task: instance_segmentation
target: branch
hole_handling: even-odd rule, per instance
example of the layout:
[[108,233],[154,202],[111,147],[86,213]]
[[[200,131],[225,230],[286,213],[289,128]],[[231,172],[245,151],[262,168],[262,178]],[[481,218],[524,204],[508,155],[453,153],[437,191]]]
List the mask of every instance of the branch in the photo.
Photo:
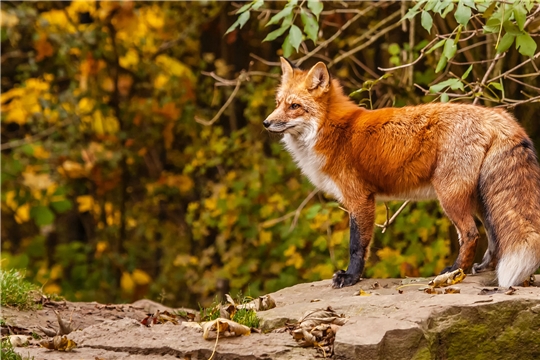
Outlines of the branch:
[[374,224],[378,227],[382,227],[382,233],[384,233],[389,226],[393,223],[399,214],[403,211],[405,207],[409,204],[410,200],[406,200],[394,214],[389,220],[389,209],[386,202],[384,203],[386,208],[386,220],[384,224]]
[[289,233],[293,230],[297,223],[299,217],[302,210],[311,199],[317,194],[319,190],[315,188],[302,202],[296,210],[288,213],[278,218],[268,220],[259,225],[260,228],[267,228],[273,226],[294,216],[293,221],[288,231]]
[[6,150],[21,146],[35,142],[52,134],[58,129],[66,126],[72,123],[71,119],[67,119],[61,123],[54,125],[49,128],[42,131],[28,138],[21,139],[12,141],[5,143],[0,146],[0,151]]
[[[360,51],[369,46],[374,42],[387,33],[397,27],[400,26],[400,22],[397,22],[392,25],[382,30],[375,35],[366,42],[342,54],[335,59],[326,66],[331,67],[349,56],[355,53]],[[396,12],[386,19],[384,22],[391,18],[395,15],[399,15],[400,11],[396,11]],[[373,30],[378,29],[377,28],[371,29]]]
[[218,120],[222,114],[232,102],[236,95],[239,89],[242,82],[241,76],[239,76],[236,82],[236,86],[226,102],[220,109],[214,117],[209,121],[197,116],[195,116],[195,121],[206,126],[210,126]]
[[300,66],[303,62],[311,57],[320,50],[326,47],[330,43],[334,40],[345,30],[352,24],[362,16],[373,9],[375,6],[370,6],[364,10],[359,12],[352,18],[348,21],[337,31],[330,37],[304,56],[296,61],[296,66]]

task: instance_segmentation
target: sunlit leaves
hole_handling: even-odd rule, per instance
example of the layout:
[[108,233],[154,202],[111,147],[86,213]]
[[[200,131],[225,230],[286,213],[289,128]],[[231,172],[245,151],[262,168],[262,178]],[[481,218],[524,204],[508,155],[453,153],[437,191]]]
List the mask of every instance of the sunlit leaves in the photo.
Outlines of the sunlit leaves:
[[225,34],[227,34],[231,32],[237,28],[239,28],[241,29],[249,19],[250,17],[250,12],[248,11],[244,12],[242,12],[238,18],[229,28],[226,32]]

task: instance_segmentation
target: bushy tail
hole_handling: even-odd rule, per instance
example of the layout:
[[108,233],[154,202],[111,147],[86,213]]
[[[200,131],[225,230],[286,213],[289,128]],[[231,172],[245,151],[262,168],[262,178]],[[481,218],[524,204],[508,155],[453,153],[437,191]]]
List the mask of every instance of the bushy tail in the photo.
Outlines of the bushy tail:
[[490,238],[490,249],[492,254],[498,258],[497,274],[500,287],[507,287],[520,284],[540,267],[540,168],[532,142],[526,136],[519,139],[498,139],[489,150],[482,165],[479,182],[479,191],[484,213],[484,222]]

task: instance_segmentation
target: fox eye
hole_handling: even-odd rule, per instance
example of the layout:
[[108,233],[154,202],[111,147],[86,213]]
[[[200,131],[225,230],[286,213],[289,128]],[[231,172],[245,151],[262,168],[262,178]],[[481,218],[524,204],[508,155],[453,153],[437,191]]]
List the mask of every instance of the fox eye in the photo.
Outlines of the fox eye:
[[294,110],[300,108],[301,106],[300,104],[294,103],[290,105],[290,109]]

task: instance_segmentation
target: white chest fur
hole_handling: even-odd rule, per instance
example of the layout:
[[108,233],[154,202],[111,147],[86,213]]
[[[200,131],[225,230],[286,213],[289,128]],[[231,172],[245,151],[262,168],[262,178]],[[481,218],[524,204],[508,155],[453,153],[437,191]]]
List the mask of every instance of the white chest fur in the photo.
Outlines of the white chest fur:
[[315,186],[322,191],[331,195],[337,200],[341,202],[343,201],[343,196],[341,191],[334,181],[326,174],[322,170],[326,160],[323,156],[315,152],[314,148],[316,141],[316,131],[313,131],[300,137],[294,137],[289,134],[285,134],[282,141],[287,149],[291,154],[293,158],[302,171]]

